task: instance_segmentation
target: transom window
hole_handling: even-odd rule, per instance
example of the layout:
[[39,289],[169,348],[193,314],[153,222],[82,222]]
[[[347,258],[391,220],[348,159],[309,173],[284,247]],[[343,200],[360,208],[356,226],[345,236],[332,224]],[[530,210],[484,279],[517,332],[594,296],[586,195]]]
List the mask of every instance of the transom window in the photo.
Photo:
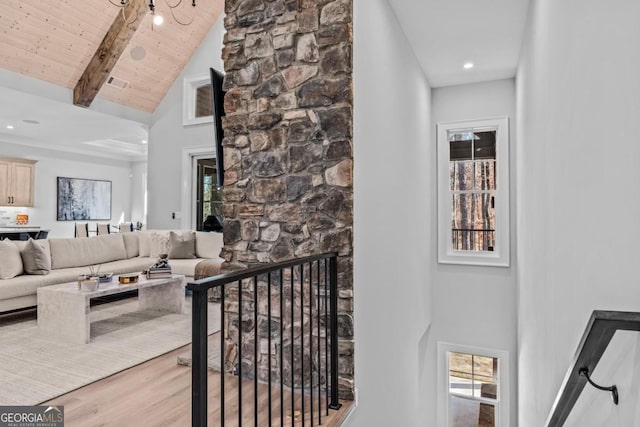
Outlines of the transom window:
[[506,118],[462,123],[447,123],[438,125],[439,228],[439,262],[448,263],[461,263],[509,266],[509,258],[508,128]]

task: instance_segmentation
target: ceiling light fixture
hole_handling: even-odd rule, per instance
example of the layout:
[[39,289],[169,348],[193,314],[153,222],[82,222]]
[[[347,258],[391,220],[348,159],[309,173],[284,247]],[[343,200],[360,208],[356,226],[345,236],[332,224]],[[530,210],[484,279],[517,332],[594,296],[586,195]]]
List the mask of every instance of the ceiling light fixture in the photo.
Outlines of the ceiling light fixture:
[[474,67],[474,63],[470,62],[466,62],[463,66],[464,69],[472,69]]
[[149,142],[146,140],[142,140],[142,142],[141,140],[142,144],[146,144]]
[[[178,19],[174,13],[174,9],[181,5],[183,0],[179,0],[174,4],[170,4],[168,0],[163,1],[169,9],[171,15],[175,22],[181,25],[189,25],[193,22],[194,16],[192,16],[190,21],[186,22],[183,22]],[[160,14],[156,14],[156,0],[149,0],[148,6],[152,16],[154,25],[160,25],[164,22],[164,18]],[[116,3],[112,0],[109,0],[110,3],[121,8],[122,10],[123,18],[127,24],[134,22],[137,17],[130,22],[129,22],[124,14],[124,8],[128,5],[131,0],[122,0],[118,3]],[[192,7],[196,7],[196,0],[191,0]]]
[[14,126],[12,125],[7,125],[6,128],[10,130],[14,129]]

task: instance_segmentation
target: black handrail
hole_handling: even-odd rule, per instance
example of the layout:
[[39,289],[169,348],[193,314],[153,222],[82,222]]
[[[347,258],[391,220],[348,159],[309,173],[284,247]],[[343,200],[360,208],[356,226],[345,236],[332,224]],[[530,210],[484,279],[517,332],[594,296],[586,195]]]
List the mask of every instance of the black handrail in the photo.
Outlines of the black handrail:
[[[238,286],[238,375],[239,379],[238,396],[238,424],[242,426],[242,327],[243,321],[242,280],[253,278],[254,362],[254,411],[255,423],[258,423],[257,403],[258,391],[257,351],[258,341],[258,277],[267,275],[268,297],[268,351],[271,352],[271,273],[279,272],[278,286],[280,298],[280,408],[281,426],[283,422],[283,372],[282,368],[283,352],[283,303],[284,295],[283,278],[285,269],[290,269],[291,281],[291,385],[292,413],[294,409],[294,337],[293,333],[294,305],[294,273],[297,266],[300,279],[300,322],[304,326],[304,274],[305,266],[308,266],[309,304],[309,338],[311,349],[309,353],[311,358],[310,369],[311,419],[313,424],[313,406],[314,370],[317,374],[318,388],[318,418],[321,419],[321,381],[322,365],[320,339],[321,297],[323,293],[324,307],[325,345],[324,359],[325,367],[326,411],[340,408],[338,397],[338,329],[337,306],[337,252],[332,252],[268,265],[245,269],[191,282],[186,285],[192,294],[192,426],[203,427],[207,425],[207,413],[208,401],[207,390],[208,348],[207,311],[209,289],[221,287],[220,375],[221,395],[220,413],[222,427],[225,422],[225,400],[224,396],[225,358],[225,285],[237,282]],[[317,344],[318,367],[314,368],[313,359],[313,289],[317,292],[316,297]],[[303,422],[304,423],[305,382],[304,367],[304,327],[300,332],[302,370],[301,371]],[[269,425],[271,425],[271,356],[268,360]],[[321,261],[324,267],[324,283],[321,282]],[[315,286],[313,280],[313,264],[317,270]]]
[[640,313],[634,312],[606,311],[593,311],[571,365],[565,377],[561,388],[558,394],[546,423],[546,427],[559,427],[563,426],[588,381],[588,377],[581,373],[586,372],[593,372],[617,330],[640,331]]

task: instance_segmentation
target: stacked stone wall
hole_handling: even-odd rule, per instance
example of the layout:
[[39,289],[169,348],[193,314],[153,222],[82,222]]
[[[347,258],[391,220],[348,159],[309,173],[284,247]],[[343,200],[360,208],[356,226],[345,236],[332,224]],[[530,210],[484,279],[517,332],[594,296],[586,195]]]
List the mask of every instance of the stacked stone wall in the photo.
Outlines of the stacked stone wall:
[[[223,214],[225,218],[223,257],[226,261],[223,268],[229,270],[270,263],[332,251],[338,252],[340,367],[340,393],[343,398],[353,398],[352,237],[353,224],[352,83],[352,0],[226,0],[225,35],[223,54],[226,74],[225,79],[224,157],[225,171],[225,186],[223,194]],[[228,333],[234,334],[233,319]],[[232,358],[236,349],[230,349]]]

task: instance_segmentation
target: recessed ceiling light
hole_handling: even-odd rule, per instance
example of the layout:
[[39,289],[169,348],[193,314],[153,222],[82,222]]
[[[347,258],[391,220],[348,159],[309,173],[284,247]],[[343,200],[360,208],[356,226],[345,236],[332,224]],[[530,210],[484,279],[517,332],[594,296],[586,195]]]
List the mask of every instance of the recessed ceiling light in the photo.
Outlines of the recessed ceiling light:
[[153,19],[153,23],[156,25],[162,25],[164,21],[164,18],[160,15],[154,15]]
[[474,67],[474,64],[471,62],[467,62],[463,65],[464,69],[470,69]]
[[12,125],[7,125],[6,128],[10,130],[14,129],[14,126]]
[[147,142],[149,141],[145,140],[140,141],[143,143],[141,144],[147,144]]

